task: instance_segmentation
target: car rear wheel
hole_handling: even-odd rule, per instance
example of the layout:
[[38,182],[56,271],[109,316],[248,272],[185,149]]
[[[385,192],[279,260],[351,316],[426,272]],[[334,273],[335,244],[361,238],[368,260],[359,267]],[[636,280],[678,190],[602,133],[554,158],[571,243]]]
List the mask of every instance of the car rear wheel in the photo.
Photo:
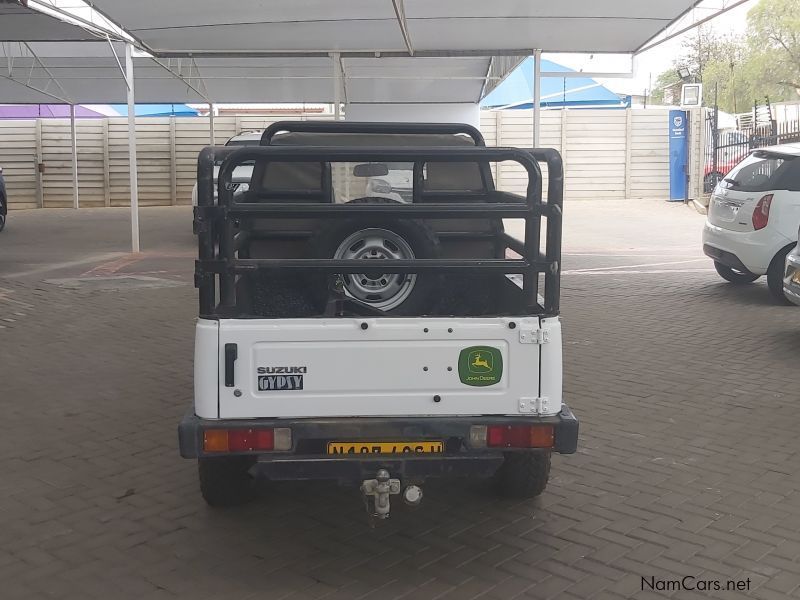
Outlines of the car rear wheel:
[[775,300],[780,304],[788,305],[792,304],[785,296],[783,288],[783,280],[785,269],[786,257],[794,246],[790,245],[778,252],[769,265],[767,273],[767,281],[769,290]]
[[757,280],[760,276],[746,271],[736,270],[721,263],[716,261],[714,261],[715,268],[720,276],[727,281],[734,284],[744,284],[751,283]]
[[495,474],[494,483],[497,491],[502,497],[511,498],[532,498],[541,494],[545,489],[548,481],[551,463],[551,453],[539,451],[506,452],[503,463]]
[[231,457],[211,457],[198,459],[198,470],[201,493],[208,506],[219,508],[241,505],[249,501],[255,497],[255,480],[249,475],[249,470],[253,463],[252,458],[245,456],[233,456]]

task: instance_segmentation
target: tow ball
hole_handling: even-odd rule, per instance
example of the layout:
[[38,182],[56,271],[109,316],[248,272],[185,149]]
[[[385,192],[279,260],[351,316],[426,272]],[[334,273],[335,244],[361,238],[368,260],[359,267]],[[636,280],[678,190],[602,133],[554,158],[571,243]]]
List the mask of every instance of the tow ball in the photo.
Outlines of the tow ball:
[[[377,471],[375,479],[364,480],[361,485],[361,491],[364,497],[367,510],[371,517],[379,519],[385,519],[389,517],[390,511],[390,496],[401,494],[401,483],[399,479],[392,478],[386,469],[381,469]],[[408,505],[415,506],[421,502],[422,496],[422,489],[415,485],[408,485],[402,492],[403,499]]]

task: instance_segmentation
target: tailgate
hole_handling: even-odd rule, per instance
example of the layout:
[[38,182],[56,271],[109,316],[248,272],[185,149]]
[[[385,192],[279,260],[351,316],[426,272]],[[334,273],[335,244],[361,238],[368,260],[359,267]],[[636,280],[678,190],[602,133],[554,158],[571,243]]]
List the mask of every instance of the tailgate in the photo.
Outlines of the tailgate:
[[539,394],[540,346],[537,340],[539,318],[453,318],[445,319],[392,318],[322,319],[232,319],[219,321],[219,418],[520,414],[521,400],[529,405]]

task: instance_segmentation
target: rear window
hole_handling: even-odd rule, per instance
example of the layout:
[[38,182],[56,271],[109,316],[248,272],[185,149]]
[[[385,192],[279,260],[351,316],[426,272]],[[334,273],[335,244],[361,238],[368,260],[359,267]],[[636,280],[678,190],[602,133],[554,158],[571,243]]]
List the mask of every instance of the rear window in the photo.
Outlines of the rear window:
[[730,171],[722,181],[722,185],[730,189],[752,192],[758,192],[781,189],[782,181],[787,171],[794,171],[796,166],[790,163],[795,162],[794,157],[756,152],[746,158]]

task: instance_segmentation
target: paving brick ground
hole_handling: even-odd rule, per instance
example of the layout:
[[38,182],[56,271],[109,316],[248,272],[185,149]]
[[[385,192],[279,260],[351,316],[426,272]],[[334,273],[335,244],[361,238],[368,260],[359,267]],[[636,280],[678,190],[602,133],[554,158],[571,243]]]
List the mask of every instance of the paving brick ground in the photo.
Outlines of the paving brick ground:
[[[800,598],[800,369],[800,309],[771,305],[764,283],[738,289],[722,282],[699,253],[697,239],[703,218],[680,206],[644,202],[631,211],[619,203],[573,203],[567,207],[562,313],[565,330],[565,397],[582,421],[579,454],[556,458],[548,492],[532,502],[497,501],[482,482],[430,483],[420,510],[400,510],[378,530],[368,529],[355,491],[326,484],[281,484],[265,489],[259,502],[240,509],[219,512],[206,507],[198,494],[194,464],[178,458],[175,425],[191,401],[192,340],[196,301],[190,282],[192,243],[187,209],[144,209],[144,258],[126,257],[127,229],[124,210],[14,212],[0,240],[0,595],[4,599],[52,598],[347,599],[364,597],[432,599],[589,598],[599,599]],[[750,580],[749,592],[642,591],[642,577],[683,578]]]

